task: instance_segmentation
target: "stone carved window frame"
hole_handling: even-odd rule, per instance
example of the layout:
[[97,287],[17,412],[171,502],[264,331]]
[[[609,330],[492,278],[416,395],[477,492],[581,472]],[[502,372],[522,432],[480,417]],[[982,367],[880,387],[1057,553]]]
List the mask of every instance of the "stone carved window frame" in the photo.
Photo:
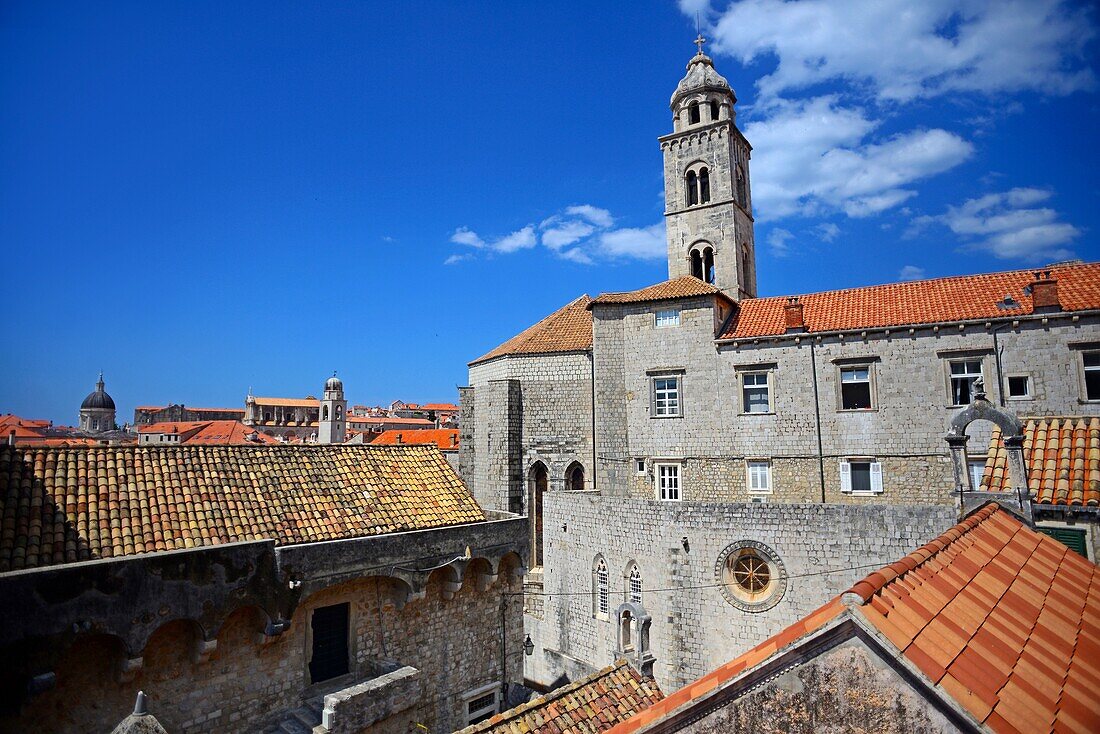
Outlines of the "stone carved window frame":
[[1100,353],[1100,342],[1091,341],[1072,343],[1068,347],[1075,353],[1074,357],[1079,387],[1078,402],[1082,404],[1094,404],[1100,402],[1100,398],[1091,399],[1088,397],[1086,372],[1092,371],[1093,368],[1085,368],[1085,353]]
[[[739,610],[750,613],[764,612],[776,606],[784,598],[788,583],[788,576],[784,565],[777,553],[765,544],[750,540],[743,540],[729,544],[718,556],[715,566],[715,577],[722,593],[727,602]],[[738,558],[749,553],[767,563],[770,578],[768,585],[761,594],[750,595],[731,581],[730,575],[727,571]]]

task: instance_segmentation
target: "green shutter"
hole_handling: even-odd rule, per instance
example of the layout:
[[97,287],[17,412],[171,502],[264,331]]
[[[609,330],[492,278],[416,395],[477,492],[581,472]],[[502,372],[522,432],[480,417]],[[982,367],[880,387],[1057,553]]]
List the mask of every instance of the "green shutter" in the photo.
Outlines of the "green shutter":
[[1082,529],[1074,529],[1055,527],[1043,527],[1041,526],[1036,529],[1049,536],[1065,545],[1082,556],[1088,558],[1086,547],[1086,532]]

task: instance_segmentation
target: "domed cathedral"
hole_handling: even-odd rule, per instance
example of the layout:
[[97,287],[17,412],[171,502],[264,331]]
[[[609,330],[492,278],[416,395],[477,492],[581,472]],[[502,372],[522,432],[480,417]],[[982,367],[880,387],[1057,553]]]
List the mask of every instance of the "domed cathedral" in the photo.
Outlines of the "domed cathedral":
[[100,372],[95,390],[84,399],[80,408],[79,426],[81,430],[94,434],[107,432],[115,429],[115,404],[110,395],[106,393],[102,372]]
[[663,155],[666,203],[666,223],[670,279],[691,276],[715,285],[733,301],[756,296],[754,237],[749,180],[749,162],[751,146],[736,126],[736,95],[726,79],[715,70],[712,59],[703,52],[704,39],[700,35],[696,40],[698,50],[688,63],[686,76],[679,82],[671,98],[670,106],[673,116],[673,132],[659,138]]

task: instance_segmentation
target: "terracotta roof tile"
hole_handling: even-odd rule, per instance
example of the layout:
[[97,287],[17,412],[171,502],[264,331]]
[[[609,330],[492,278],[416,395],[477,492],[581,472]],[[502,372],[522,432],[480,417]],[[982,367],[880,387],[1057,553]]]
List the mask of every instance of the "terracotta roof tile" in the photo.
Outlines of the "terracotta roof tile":
[[753,649],[615,727],[611,734],[628,734],[644,728],[717,687],[731,681],[850,609],[875,628],[934,684],[995,733],[1100,731],[1100,700],[1095,695],[1100,678],[1100,569],[1053,539],[1029,529],[993,503],[899,561],[858,581],[848,592]]
[[320,404],[319,400],[315,398],[305,398],[301,399],[293,398],[263,397],[254,397],[253,400],[257,405],[270,406],[296,407],[319,408]]
[[455,429],[426,429],[422,430],[388,430],[375,435],[369,442],[376,445],[388,445],[409,444],[413,445],[426,444],[433,444],[444,450],[454,449],[458,447],[459,430]]
[[611,304],[640,303],[691,297],[711,295],[721,295],[726,298],[717,287],[690,276],[685,276],[659,283],[637,290],[625,292],[614,292],[601,294],[587,305],[589,310],[596,305]]
[[[1028,487],[1035,501],[1045,504],[1100,506],[1100,417],[1038,417],[1024,419],[1024,457],[1028,478]],[[1012,488],[1007,466],[1007,456],[1000,429],[995,427],[991,440],[989,452],[981,483],[981,490],[1006,491]]]
[[469,364],[472,365],[506,355],[538,354],[582,351],[590,349],[592,344],[592,315],[585,309],[591,301],[588,295],[583,295],[568,304]]
[[[1032,299],[1023,289],[1034,281],[1034,269],[896,283],[797,296],[802,306],[806,332],[818,332],[951,322],[1032,314]],[[783,296],[742,300],[722,339],[735,339],[779,335],[786,332],[784,309],[789,297]],[[1100,262],[1046,268],[1058,282],[1059,300],[1064,311],[1100,309]],[[1006,295],[1012,296],[1018,308],[999,307]]]
[[76,448],[0,447],[0,572],[71,562],[258,539],[273,539],[281,545],[356,537],[484,521],[485,515],[437,448],[430,446],[198,446],[163,447],[141,446]]
[[605,731],[630,716],[661,700],[663,695],[653,678],[643,678],[626,660],[620,660],[592,675],[552,691],[533,700],[461,730],[461,734],[487,733],[502,734],[513,732],[553,734],[592,734]]

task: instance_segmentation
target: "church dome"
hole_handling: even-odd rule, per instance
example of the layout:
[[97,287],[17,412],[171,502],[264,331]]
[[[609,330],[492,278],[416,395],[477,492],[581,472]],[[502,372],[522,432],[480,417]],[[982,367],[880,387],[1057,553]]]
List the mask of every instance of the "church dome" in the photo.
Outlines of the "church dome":
[[325,382],[325,390],[328,391],[343,390],[342,382],[335,374]]
[[671,98],[670,106],[675,107],[678,101],[688,95],[699,92],[714,91],[731,95],[736,102],[736,97],[727,80],[714,69],[712,59],[700,50],[688,63],[686,76],[679,83]]
[[115,404],[110,395],[105,392],[103,379],[101,374],[99,380],[96,385],[96,390],[89,394],[83,401],[81,405],[81,409],[102,409],[115,410]]

